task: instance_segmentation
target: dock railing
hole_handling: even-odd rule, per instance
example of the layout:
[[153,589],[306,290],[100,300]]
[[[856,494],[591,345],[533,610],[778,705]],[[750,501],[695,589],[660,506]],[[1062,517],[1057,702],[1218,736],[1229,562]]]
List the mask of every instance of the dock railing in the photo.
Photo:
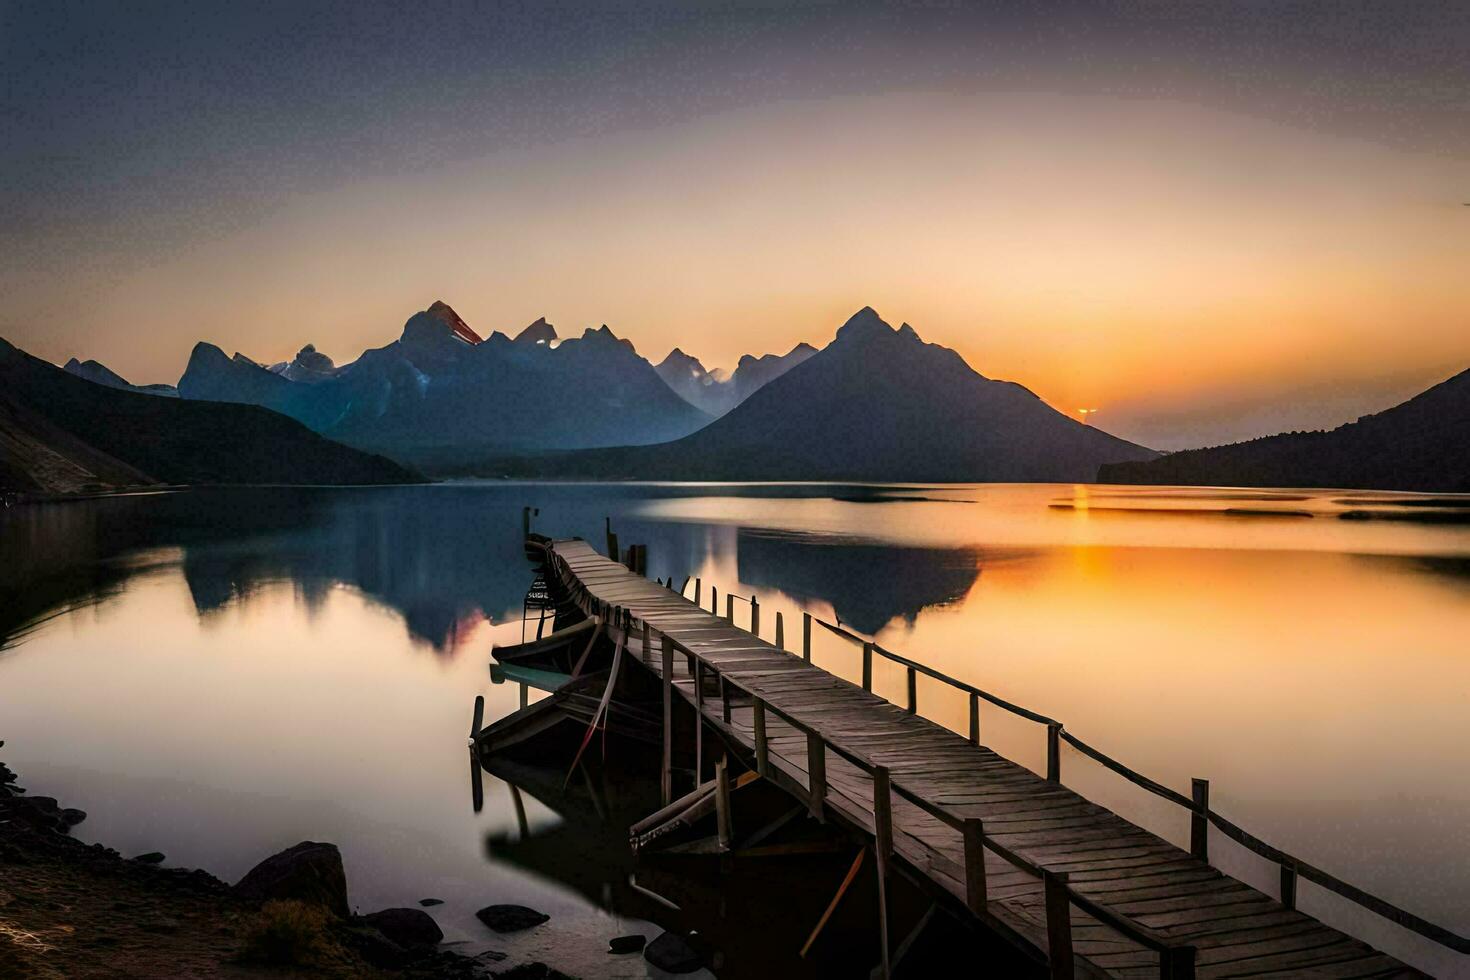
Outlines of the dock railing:
[[1298,878],[1302,878],[1409,931],[1457,953],[1470,954],[1470,939],[1365,891],[1304,860],[1267,843],[1221,815],[1209,805],[1209,780],[1193,778],[1190,797],[1178,792],[1120,762],[1068,731],[1062,722],[1009,701],[882,646],[836,624],[803,612],[802,658],[811,661],[811,626],[813,622],[862,650],[862,688],[873,693],[873,657],[880,657],[905,668],[906,711],[918,714],[917,675],[923,675],[966,694],[969,701],[969,741],[981,745],[979,704],[981,700],[1046,728],[1046,779],[1061,784],[1060,744],[1064,742],[1117,775],[1152,794],[1190,812],[1190,854],[1203,861],[1209,862],[1209,824],[1244,848],[1279,867],[1278,899],[1285,908],[1296,908]]
[[[984,917],[986,888],[983,851],[988,849],[1015,866],[1042,879],[1052,977],[1071,977],[1071,907],[1075,907],[1159,956],[1159,977],[1175,980],[1194,977],[1195,947],[1176,944],[1070,886],[1064,873],[1049,871],[986,836],[981,820],[956,816],[892,779],[888,769],[782,712],[692,650],[624,610],[613,608],[589,593],[552,550],[562,585],[582,594],[604,615],[620,615],[630,630],[639,622],[646,638],[652,633],[695,666],[696,706],[706,720],[730,731],[729,689],[734,686],[749,697],[755,707],[756,757],[759,774],[769,776],[770,766],[763,721],[767,710],[807,736],[809,761],[806,794],[810,812],[819,816],[826,806],[825,755],[828,749],[869,775],[874,785],[875,844],[882,867],[892,855],[891,796],[895,794],[962,834],[965,850],[964,882],[970,911]],[[834,624],[804,612],[802,657],[810,663],[812,621],[862,648],[864,689],[872,694],[872,664],[875,654],[906,668],[907,711],[918,714],[916,676],[922,674],[968,694],[970,705],[969,741],[980,745],[979,701],[984,701],[1047,728],[1046,780],[1061,784],[1060,745],[1062,741],[1132,783],[1189,811],[1191,819],[1190,854],[1209,863],[1208,828],[1209,823],[1240,845],[1280,867],[1280,901],[1285,908],[1295,908],[1297,878],[1304,878],[1403,928],[1458,953],[1470,954],[1470,940],[1367,892],[1257,838],[1210,808],[1208,780],[1192,779],[1192,795],[1188,797],[1128,767],[1066,731],[1062,723],[892,651]],[[722,690],[722,710],[719,718],[709,715],[703,699],[704,676],[715,676]],[[758,636],[758,602],[751,596],[753,632]],[[696,578],[696,595],[703,584]]]

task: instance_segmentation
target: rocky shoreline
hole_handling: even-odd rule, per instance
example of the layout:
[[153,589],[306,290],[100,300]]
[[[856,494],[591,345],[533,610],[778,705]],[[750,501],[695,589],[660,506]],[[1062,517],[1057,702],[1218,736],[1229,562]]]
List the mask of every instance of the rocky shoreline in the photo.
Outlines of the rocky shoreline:
[[[357,916],[348,909],[346,876],[338,849],[332,844],[305,841],[265,859],[233,886],[201,870],[166,868],[159,852],[128,858],[101,844],[84,844],[69,833],[87,815],[48,797],[32,796],[16,785],[17,775],[0,762],[0,976],[23,978],[151,977],[174,976],[246,978],[262,977],[487,978],[566,978],[543,962],[498,968],[505,954],[490,950],[471,957],[439,946],[443,933],[423,908],[389,909]],[[541,914],[516,906],[490,906],[480,916],[493,929],[506,915],[523,921]]]

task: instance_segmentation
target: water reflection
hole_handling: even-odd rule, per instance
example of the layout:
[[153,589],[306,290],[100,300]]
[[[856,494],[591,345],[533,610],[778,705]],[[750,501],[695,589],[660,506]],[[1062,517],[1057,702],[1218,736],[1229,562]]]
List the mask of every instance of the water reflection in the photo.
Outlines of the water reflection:
[[[920,548],[862,543],[828,537],[742,529],[736,539],[737,573],[740,582],[780,592],[805,605],[821,603],[831,606],[839,622],[873,635],[895,620],[911,626],[923,610],[960,601],[972,590],[981,572],[983,551],[976,548]],[[1018,556],[1019,552],[988,555],[989,561]]]

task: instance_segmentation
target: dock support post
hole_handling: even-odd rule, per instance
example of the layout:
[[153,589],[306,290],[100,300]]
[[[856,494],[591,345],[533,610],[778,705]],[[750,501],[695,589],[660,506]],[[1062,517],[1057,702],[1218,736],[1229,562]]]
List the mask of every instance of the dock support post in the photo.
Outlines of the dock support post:
[[778,610],[775,615],[775,645],[778,649],[785,650],[784,627],[782,612]]
[[1208,863],[1208,831],[1209,783],[1207,779],[1193,778],[1192,783],[1193,811],[1191,817],[1191,856]]
[[807,745],[809,784],[809,813],[818,820],[825,823],[824,805],[826,790],[825,755],[825,742],[815,731],[807,731]]
[[892,847],[891,805],[890,794],[890,773],[887,767],[875,766],[872,773],[874,798],[875,848],[878,881],[880,946],[882,975],[886,980],[890,975],[888,923],[886,892],[886,882]]
[[646,664],[651,662],[652,655],[651,640],[651,631],[649,622],[645,620],[642,625],[641,659]]
[[672,681],[674,649],[672,640],[666,633],[662,638],[663,708],[663,733],[661,783],[663,806],[671,805],[673,799],[672,768],[673,685]]
[[1280,902],[1286,909],[1294,909],[1296,905],[1297,870],[1294,865],[1283,863],[1280,867]]
[[729,726],[731,722],[731,705],[729,687],[722,672],[719,676],[719,687],[722,704],[722,719],[725,725]]
[[969,738],[973,745],[980,746],[979,696],[972,692],[969,696]]
[[871,642],[865,642],[863,646],[862,657],[862,686],[865,691],[872,692],[872,674],[873,646]]
[[810,613],[803,612],[803,659],[807,662],[811,662],[811,632],[812,618]]
[[965,875],[967,904],[971,912],[978,916],[986,913],[988,902],[988,890],[984,854],[984,833],[982,820],[978,818],[965,819],[963,830]]
[[1046,914],[1050,977],[1054,980],[1073,980],[1074,970],[1070,906],[1066,873],[1043,870],[1044,901]]
[[695,659],[693,672],[694,676],[694,688],[696,715],[695,720],[696,728],[695,751],[695,787],[702,785],[702,763],[703,755],[702,750],[704,717],[703,710],[704,703],[703,690],[703,662]]
[[524,682],[519,683],[519,707],[524,710],[528,705],[529,701],[528,690],[528,685]]
[[726,851],[731,847],[733,836],[729,781],[726,756],[722,756],[716,764],[716,788],[717,834],[719,846]]
[[1054,783],[1061,783],[1060,766],[1060,738],[1061,724],[1056,722],[1049,722],[1047,729],[1047,780]]
[[907,668],[907,711],[911,714],[917,714],[916,669],[911,666]]
[[765,702],[756,696],[753,705],[754,710],[753,719],[757,769],[758,774],[764,778],[769,777],[769,759],[765,718]]

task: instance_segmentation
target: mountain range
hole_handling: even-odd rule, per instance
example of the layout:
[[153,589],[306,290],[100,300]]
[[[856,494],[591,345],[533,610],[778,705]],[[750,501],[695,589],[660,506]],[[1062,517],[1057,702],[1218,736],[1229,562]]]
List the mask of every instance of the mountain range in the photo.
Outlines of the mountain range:
[[363,484],[415,482],[422,478],[394,462],[326,440],[294,421],[260,407],[189,401],[95,382],[31,356],[0,339],[0,489],[30,493],[78,493],[163,484]]
[[815,348],[803,341],[785,355],[768,354],[758,357],[748,354],[741,357],[734,372],[708,371],[699,360],[676,347],[655,369],[668,386],[691,404],[714,417],[722,416],[742,402],[757,390],[816,353]]
[[757,390],[728,413],[697,432],[662,445],[545,454],[536,458],[499,461],[505,475],[610,478],[744,480],[1025,481],[1091,481],[1104,462],[1151,459],[1159,454],[1064,416],[1020,384],[989,379],[973,370],[956,351],[923,341],[908,323],[895,330],[869,307],[850,317],[830,344]]
[[1394,407],[1327,431],[1285,433],[1229,445],[1177,452],[1149,461],[1104,464],[1097,479],[1104,483],[1262,487],[1323,487],[1470,493],[1470,370],[1465,370]]
[[628,341],[619,338],[606,326],[587,330],[579,337],[558,341],[554,327],[541,318],[512,338],[497,331],[483,340],[446,304],[439,302],[408,319],[399,338],[340,368],[309,344],[292,361],[267,367],[237,353],[232,358],[211,343],[197,344],[178,387],[183,399],[249,403],[276,410],[337,441],[435,469],[513,452],[672,440],[702,427],[711,417],[677,395]]

